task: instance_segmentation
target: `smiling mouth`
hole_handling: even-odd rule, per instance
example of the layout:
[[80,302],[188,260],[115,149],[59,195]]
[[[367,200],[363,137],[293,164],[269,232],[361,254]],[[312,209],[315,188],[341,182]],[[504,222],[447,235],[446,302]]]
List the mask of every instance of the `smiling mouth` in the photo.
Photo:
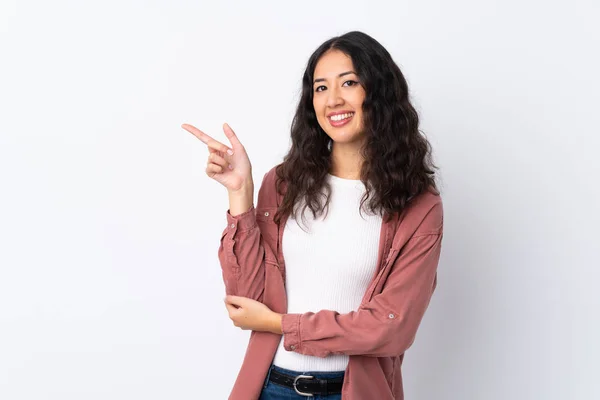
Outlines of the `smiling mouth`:
[[337,127],[344,125],[350,121],[354,115],[353,111],[352,113],[339,114],[328,117],[329,122],[332,126]]

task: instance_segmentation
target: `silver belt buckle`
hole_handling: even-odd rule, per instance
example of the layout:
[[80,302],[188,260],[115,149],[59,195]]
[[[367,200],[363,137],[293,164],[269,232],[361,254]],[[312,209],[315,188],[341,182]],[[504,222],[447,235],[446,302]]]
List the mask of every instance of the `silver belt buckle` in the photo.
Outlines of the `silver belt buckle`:
[[315,378],[313,376],[303,375],[299,375],[294,379],[293,386],[294,390],[300,395],[312,397],[314,396],[313,394],[309,393],[300,392],[297,388],[296,385],[298,380],[301,379],[311,379]]

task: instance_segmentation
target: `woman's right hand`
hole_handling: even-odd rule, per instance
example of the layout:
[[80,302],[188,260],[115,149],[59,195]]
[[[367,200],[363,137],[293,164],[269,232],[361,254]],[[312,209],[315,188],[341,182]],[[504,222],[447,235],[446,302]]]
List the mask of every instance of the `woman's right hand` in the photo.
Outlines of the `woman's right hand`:
[[223,125],[224,132],[231,144],[231,148],[211,137],[195,127],[184,123],[181,127],[191,133],[208,146],[209,153],[206,170],[206,174],[213,179],[225,186],[230,193],[234,193],[253,185],[252,180],[252,167],[248,156],[243,146],[232,129],[226,124]]

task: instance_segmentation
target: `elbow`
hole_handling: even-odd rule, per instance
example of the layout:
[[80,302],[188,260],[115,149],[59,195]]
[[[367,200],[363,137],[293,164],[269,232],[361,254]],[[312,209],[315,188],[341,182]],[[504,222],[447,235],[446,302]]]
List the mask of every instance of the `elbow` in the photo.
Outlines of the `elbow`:
[[263,301],[264,290],[264,286],[261,287],[251,288],[244,288],[245,290],[238,291],[238,293],[234,295],[249,298],[257,301],[262,303]]
[[260,282],[256,280],[249,283],[251,284],[240,282],[240,277],[234,275],[230,277],[226,277],[224,273],[225,291],[227,295],[231,295],[236,296],[249,298],[257,301],[262,302],[263,297],[264,293],[264,281],[260,279]]
[[393,357],[400,356],[405,353],[408,348],[412,345],[416,337],[416,333],[413,329],[407,330],[395,324],[387,324],[374,336],[370,347],[364,355],[376,357]]

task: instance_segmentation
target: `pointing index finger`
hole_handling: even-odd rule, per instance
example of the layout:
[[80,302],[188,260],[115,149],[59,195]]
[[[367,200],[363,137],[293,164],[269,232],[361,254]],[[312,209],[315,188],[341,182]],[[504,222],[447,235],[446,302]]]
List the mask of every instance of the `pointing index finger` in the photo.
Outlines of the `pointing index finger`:
[[222,143],[214,139],[208,135],[197,128],[189,124],[182,124],[181,127],[187,131],[191,133],[204,143],[211,148],[224,153],[226,152],[230,155],[233,155],[233,151],[229,147]]

